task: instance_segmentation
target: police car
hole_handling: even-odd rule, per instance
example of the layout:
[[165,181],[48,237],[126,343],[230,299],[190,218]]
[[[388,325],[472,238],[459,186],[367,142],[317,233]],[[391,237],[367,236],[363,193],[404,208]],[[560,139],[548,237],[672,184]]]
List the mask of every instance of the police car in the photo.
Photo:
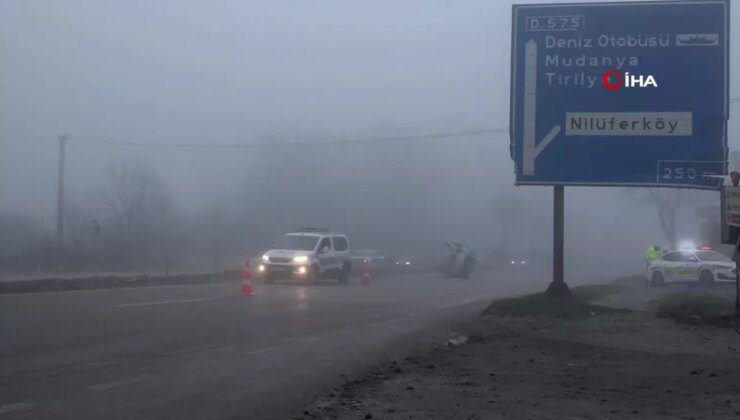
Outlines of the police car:
[[652,286],[661,286],[671,282],[697,282],[708,287],[718,281],[735,281],[736,265],[730,258],[716,251],[709,249],[681,249],[665,252],[658,260],[651,262],[648,266],[646,276],[648,284]]
[[294,232],[286,234],[269,250],[262,255],[260,263],[257,267],[257,273],[265,283],[270,283],[277,279],[295,279],[310,282],[320,279],[335,278],[341,283],[345,283],[349,281],[351,266],[350,247],[347,235],[331,232],[326,229],[308,228],[300,228]]

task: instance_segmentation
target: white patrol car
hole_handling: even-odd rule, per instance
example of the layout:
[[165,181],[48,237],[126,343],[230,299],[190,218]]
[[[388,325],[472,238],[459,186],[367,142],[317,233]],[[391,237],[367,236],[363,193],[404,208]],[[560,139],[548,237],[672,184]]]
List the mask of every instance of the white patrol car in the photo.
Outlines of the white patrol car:
[[309,282],[325,278],[337,278],[341,284],[349,281],[351,267],[350,246],[346,235],[330,232],[324,229],[302,228],[294,232],[286,234],[276,243],[274,247],[263,254],[256,270],[265,283],[270,283],[278,278],[298,279]]
[[735,281],[736,265],[731,259],[716,251],[707,249],[699,249],[697,250],[675,250],[664,253],[661,258],[649,264],[646,275],[648,284],[652,286],[661,286],[669,282],[698,282],[709,287],[717,281]]

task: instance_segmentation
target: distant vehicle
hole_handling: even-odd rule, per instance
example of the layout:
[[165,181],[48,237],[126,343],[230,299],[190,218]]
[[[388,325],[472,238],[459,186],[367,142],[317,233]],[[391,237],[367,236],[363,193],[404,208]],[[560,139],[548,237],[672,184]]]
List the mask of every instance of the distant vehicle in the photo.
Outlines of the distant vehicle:
[[357,264],[368,263],[376,263],[376,264],[385,262],[386,257],[381,251],[372,249],[361,249],[363,250],[358,250],[353,253],[351,258],[353,263]]
[[351,257],[352,263],[352,269],[354,273],[361,273],[366,269],[370,269],[377,272],[388,268],[390,261],[388,257],[381,251],[373,249],[362,249],[353,252]]
[[648,284],[652,286],[661,286],[671,282],[698,282],[703,285],[710,286],[719,281],[735,281],[736,264],[728,257],[716,251],[709,249],[681,249],[666,252],[657,260],[650,263],[647,270],[646,277]]
[[523,259],[512,259],[508,262],[510,266],[525,266],[527,263],[527,261]]
[[351,268],[350,245],[346,235],[330,232],[326,229],[308,228],[301,228],[296,231],[285,235],[269,250],[262,255],[261,262],[257,267],[257,273],[265,283],[270,283],[277,279],[297,279],[309,283],[319,279],[336,278],[341,283],[345,283],[349,280]]
[[406,268],[406,269],[410,268],[415,265],[412,261],[411,259],[403,258],[399,258],[395,259],[394,264],[397,268]]

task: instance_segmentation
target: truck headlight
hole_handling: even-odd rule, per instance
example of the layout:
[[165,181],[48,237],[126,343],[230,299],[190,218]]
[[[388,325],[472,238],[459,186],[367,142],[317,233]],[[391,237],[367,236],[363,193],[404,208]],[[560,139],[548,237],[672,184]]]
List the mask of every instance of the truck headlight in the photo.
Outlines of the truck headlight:
[[263,262],[269,262],[269,256],[265,254],[261,256],[261,258]]
[[298,268],[298,273],[301,274],[301,275],[306,273],[306,267],[304,266],[302,266]]
[[293,258],[293,262],[299,263],[303,263],[308,262],[308,256],[302,255],[304,256],[297,256]]

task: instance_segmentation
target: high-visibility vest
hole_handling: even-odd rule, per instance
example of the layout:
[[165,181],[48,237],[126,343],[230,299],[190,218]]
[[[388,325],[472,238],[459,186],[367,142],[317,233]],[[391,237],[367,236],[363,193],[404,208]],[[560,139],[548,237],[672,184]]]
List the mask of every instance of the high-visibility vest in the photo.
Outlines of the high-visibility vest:
[[654,261],[660,258],[660,253],[656,248],[651,246],[652,247],[649,247],[646,253],[646,259],[649,263],[650,262]]

